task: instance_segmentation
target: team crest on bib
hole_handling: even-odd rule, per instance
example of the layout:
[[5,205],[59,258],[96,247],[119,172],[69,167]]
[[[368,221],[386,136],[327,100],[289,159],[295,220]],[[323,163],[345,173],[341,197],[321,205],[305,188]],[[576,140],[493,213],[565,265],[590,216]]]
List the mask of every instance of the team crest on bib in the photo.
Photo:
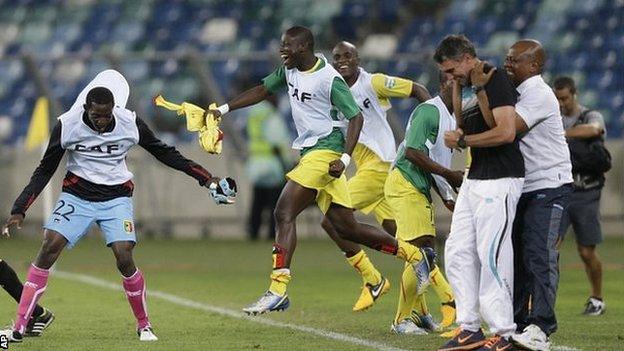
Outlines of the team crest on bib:
[[130,220],[125,220],[123,221],[124,231],[128,233],[132,233],[134,230],[133,222]]

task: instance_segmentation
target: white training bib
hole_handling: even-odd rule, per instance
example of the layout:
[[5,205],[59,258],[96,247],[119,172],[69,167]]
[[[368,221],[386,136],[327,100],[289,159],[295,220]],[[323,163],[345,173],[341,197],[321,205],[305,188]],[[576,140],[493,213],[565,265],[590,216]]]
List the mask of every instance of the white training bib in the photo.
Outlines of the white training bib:
[[364,123],[358,141],[366,146],[376,154],[379,158],[385,162],[393,162],[396,157],[396,142],[392,131],[387,119],[386,111],[390,109],[391,105],[382,106],[372,85],[371,79],[372,75],[359,67],[359,75],[357,81],[350,89],[356,101],[362,112]]
[[298,135],[291,146],[295,149],[302,149],[306,147],[314,146],[318,140],[329,135],[334,127],[341,126],[337,121],[333,121],[331,117],[331,111],[332,107],[331,98],[331,89],[333,80],[336,78],[343,79],[338,73],[327,61],[324,56],[318,54],[318,58],[324,62],[324,67],[316,71],[307,73],[302,72],[295,68],[285,70],[288,94],[293,117]]
[[129,110],[116,106],[113,110],[115,121],[115,127],[111,132],[100,133],[92,129],[84,123],[83,118],[84,109],[74,109],[60,116],[59,120],[62,126],[61,131],[61,147],[67,151],[67,170],[86,180],[97,184],[108,185],[118,185],[132,179],[133,175],[128,169],[125,161],[127,153],[131,147],[137,144],[139,140],[139,135],[135,113]]
[[[428,139],[425,143],[429,151],[429,158],[446,168],[450,169],[452,158],[452,150],[444,144],[444,132],[456,129],[456,120],[438,95],[422,103],[435,106],[439,112],[439,120],[438,131],[435,143],[431,143]],[[453,189],[445,178],[439,175],[431,174],[437,186],[441,196],[445,200],[453,200]],[[411,125],[411,117],[406,125],[406,134]],[[397,147],[400,150],[405,147],[405,140]],[[391,168],[394,168],[394,163]]]
[[[429,157],[434,161],[448,169],[451,169],[452,154],[452,150],[444,144],[444,132],[456,129],[456,121],[454,117],[450,112],[440,97],[438,96],[424,102],[436,106],[439,112],[439,121],[438,132],[435,143],[432,144],[429,140],[426,141],[426,145],[429,150]],[[444,177],[438,175],[432,174],[432,176],[440,192],[441,196],[444,200],[452,200],[454,191],[448,182]]]
[[[108,185],[118,185],[132,179],[133,175],[128,169],[125,161],[128,150],[139,142],[139,135],[135,113],[125,108],[129,95],[129,86],[125,78],[118,72],[114,70],[106,70],[101,72],[83,89],[70,109],[58,118],[61,123],[61,147],[67,151],[67,170],[86,180],[97,184]],[[86,125],[82,119],[86,97],[89,91],[96,87],[105,87],[112,92],[115,102],[113,113],[115,120],[115,127],[110,133],[99,133]]]

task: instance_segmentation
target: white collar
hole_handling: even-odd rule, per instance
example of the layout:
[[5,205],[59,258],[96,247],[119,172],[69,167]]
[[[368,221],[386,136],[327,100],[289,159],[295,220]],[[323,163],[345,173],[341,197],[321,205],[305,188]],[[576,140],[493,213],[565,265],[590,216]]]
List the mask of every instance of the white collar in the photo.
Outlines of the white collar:
[[541,83],[545,83],[541,75],[536,75],[527,79],[520,84],[516,89],[521,95],[526,92],[526,90],[532,86],[534,86]]

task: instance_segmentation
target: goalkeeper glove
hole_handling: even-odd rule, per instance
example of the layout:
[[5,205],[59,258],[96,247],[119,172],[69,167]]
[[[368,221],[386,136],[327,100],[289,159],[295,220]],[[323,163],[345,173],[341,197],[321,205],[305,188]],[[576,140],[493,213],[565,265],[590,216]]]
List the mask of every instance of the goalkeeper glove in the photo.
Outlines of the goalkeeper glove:
[[224,204],[231,204],[235,203],[235,199],[237,192],[237,185],[233,178],[228,177],[219,180],[218,182],[212,182],[206,185],[208,187],[210,195],[213,199],[217,205]]

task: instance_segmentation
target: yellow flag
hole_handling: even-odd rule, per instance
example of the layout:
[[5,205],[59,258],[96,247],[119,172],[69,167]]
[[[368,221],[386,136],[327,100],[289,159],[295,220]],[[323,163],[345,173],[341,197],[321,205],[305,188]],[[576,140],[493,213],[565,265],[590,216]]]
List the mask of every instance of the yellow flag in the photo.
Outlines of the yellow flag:
[[46,142],[49,137],[49,104],[48,99],[44,97],[40,97],[36,102],[31,119],[26,137],[25,146],[28,151],[32,150],[40,146],[41,144]]

